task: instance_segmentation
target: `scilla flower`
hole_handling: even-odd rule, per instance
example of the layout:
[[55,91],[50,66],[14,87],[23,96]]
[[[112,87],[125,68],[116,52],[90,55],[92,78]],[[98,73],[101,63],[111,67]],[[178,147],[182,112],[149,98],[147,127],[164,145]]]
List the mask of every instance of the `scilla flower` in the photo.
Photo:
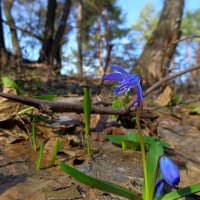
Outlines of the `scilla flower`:
[[164,186],[164,184],[163,179],[162,181],[159,177],[156,182],[155,191],[155,197],[158,198],[162,193]]
[[117,71],[116,72],[108,74],[104,76],[104,80],[110,80],[118,82],[118,86],[114,89],[114,95],[117,95],[123,93],[124,91],[126,95],[129,90],[133,89],[135,90],[137,97],[136,102],[135,100],[134,106],[136,107],[140,105],[144,98],[143,95],[143,91],[140,83],[141,79],[141,76],[138,74],[130,74],[127,72],[121,67],[116,65],[112,65],[112,68]]
[[161,156],[159,160],[160,166],[160,170],[164,180],[171,186],[174,187],[174,186],[179,184],[180,180],[180,176],[178,167],[177,166],[170,158],[163,156]]

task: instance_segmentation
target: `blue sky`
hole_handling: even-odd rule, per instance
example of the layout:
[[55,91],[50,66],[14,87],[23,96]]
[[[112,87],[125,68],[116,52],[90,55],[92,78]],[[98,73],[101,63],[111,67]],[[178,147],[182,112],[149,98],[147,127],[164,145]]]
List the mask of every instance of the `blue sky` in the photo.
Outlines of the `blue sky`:
[[[149,3],[153,4],[156,10],[156,11],[160,11],[162,9],[164,2],[164,0],[118,0],[118,5],[121,6],[122,10],[123,10],[123,14],[125,14],[127,22],[127,26],[131,26],[138,18],[141,10],[147,3]],[[188,11],[188,10],[193,12],[194,11],[200,8],[200,1],[198,0],[185,0],[185,3],[184,12]]]

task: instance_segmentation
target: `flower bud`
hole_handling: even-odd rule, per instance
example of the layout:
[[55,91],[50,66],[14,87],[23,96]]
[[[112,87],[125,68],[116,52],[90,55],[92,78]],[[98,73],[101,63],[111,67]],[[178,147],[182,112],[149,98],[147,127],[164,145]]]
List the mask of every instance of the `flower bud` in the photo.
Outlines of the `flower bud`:
[[156,182],[155,191],[154,193],[156,198],[158,198],[162,193],[164,186],[164,184],[163,179],[162,181],[159,177]]
[[180,180],[180,176],[178,167],[177,166],[172,160],[167,157],[163,156],[161,156],[159,161],[160,163],[160,168],[163,178],[170,186],[174,187],[174,186],[179,184]]

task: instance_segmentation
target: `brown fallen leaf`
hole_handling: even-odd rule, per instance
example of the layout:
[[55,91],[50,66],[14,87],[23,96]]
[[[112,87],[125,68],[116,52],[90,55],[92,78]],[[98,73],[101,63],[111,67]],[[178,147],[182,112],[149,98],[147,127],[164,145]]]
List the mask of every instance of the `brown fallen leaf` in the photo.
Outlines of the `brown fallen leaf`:
[[[15,118],[16,117],[20,107],[20,104],[11,100],[1,97],[0,98],[0,122]],[[15,94],[16,94],[16,90],[13,88],[6,88],[6,86],[3,90],[4,93]]]
[[168,85],[164,88],[163,92],[158,96],[158,97],[155,102],[157,104],[160,106],[164,106],[168,105],[171,101],[173,96],[173,88]]

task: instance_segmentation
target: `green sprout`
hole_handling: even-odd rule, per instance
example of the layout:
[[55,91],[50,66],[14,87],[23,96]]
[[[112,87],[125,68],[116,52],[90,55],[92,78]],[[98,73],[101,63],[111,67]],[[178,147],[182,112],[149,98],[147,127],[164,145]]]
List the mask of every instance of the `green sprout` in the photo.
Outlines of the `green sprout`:
[[90,132],[90,126],[91,110],[91,104],[90,91],[88,87],[86,87],[82,90],[84,90],[84,98],[83,109],[84,113],[85,127],[85,135],[87,146],[88,159],[90,160],[91,156],[91,150],[90,135],[89,136]]
[[32,124],[32,137],[33,145],[35,152],[37,150],[37,146],[36,133],[35,123],[33,121]]
[[60,149],[62,145],[63,141],[58,139],[55,144],[53,153],[51,157],[50,161],[54,166],[55,164],[55,162],[57,154]]
[[37,159],[36,164],[36,170],[40,170],[41,168],[41,164],[43,155],[44,145],[42,142],[40,145],[40,149],[39,150]]

